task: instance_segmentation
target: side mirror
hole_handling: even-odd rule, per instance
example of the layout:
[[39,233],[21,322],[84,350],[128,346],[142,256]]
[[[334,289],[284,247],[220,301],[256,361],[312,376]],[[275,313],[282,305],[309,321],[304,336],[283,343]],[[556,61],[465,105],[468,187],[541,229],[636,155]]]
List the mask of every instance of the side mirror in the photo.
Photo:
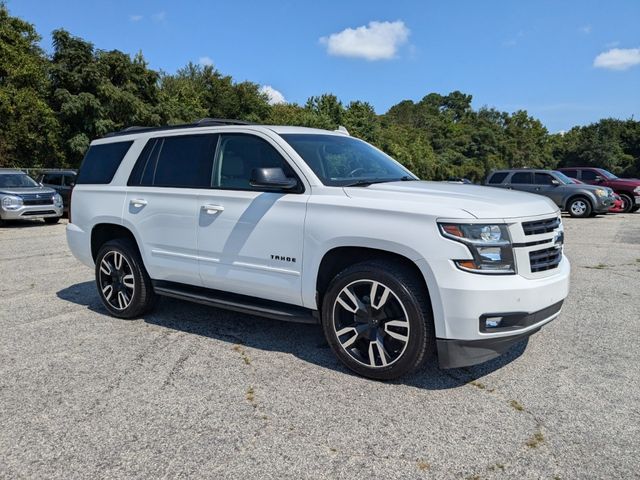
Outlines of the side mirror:
[[252,170],[250,181],[250,185],[253,187],[276,190],[293,190],[299,185],[296,179],[287,177],[282,168],[277,167],[275,168],[257,168]]
[[598,176],[595,177],[595,182],[597,183],[599,183],[605,180],[604,179],[603,177],[598,175]]

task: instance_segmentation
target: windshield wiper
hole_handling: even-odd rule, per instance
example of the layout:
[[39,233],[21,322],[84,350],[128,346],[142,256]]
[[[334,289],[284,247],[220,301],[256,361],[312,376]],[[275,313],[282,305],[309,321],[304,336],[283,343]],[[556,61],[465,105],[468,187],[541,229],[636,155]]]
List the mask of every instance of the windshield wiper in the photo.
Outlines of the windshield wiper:
[[414,181],[418,180],[409,176],[404,176],[400,178],[382,179],[364,179],[358,180],[341,186],[345,187],[364,186],[368,186],[372,184],[393,182],[400,181]]

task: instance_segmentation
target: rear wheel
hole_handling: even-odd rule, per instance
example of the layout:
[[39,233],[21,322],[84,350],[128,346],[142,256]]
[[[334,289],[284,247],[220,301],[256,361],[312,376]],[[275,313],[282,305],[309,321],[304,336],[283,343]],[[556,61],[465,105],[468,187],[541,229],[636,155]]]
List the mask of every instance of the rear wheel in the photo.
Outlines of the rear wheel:
[[322,307],[322,324],[327,341],[343,364],[355,372],[366,377],[383,380],[398,378],[417,368],[435,352],[435,338],[432,316],[427,291],[421,279],[410,269],[392,262],[382,261],[372,261],[354,265],[342,271],[333,279],[324,297]]
[[99,250],[96,260],[95,274],[98,291],[103,304],[112,315],[121,318],[129,319],[134,318],[150,310],[155,303],[156,298],[148,275],[136,246],[129,239],[116,239],[105,243]]
[[636,205],[629,211],[632,213],[633,213],[639,210],[640,209],[640,205]]
[[577,197],[570,200],[567,206],[567,210],[570,215],[575,218],[583,218],[591,216],[592,209],[590,201],[586,198],[582,197]]
[[635,207],[634,200],[630,195],[626,194],[622,193],[624,194],[620,194],[620,196],[623,202],[622,210],[624,213],[628,213],[632,212]]

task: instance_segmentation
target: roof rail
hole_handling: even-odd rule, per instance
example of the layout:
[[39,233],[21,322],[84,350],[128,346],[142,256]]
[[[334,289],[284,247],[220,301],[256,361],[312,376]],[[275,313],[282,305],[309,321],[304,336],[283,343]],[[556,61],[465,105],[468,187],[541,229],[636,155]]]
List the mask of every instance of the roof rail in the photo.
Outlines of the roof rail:
[[231,119],[207,118],[203,118],[193,123],[185,124],[171,125],[156,127],[132,126],[127,127],[119,131],[107,133],[103,138],[126,135],[138,132],[140,133],[190,128],[195,128],[207,126],[241,125],[252,125],[252,123],[244,121]]

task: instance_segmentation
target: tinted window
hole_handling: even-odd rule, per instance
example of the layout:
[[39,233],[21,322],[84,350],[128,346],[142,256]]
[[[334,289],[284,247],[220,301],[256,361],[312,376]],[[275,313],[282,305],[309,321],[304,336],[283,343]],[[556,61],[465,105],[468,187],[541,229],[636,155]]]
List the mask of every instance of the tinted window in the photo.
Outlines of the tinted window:
[[292,169],[274,147],[264,140],[253,135],[237,134],[229,134],[221,136],[215,175],[214,186],[225,189],[248,190],[261,190],[251,186],[250,181],[253,170],[259,168],[282,168],[287,177],[296,178]]
[[126,154],[133,142],[128,141],[91,146],[85,156],[76,181],[77,184],[106,184],[110,183],[122,160]]
[[495,172],[490,178],[488,182],[490,184],[498,184],[502,183],[505,178],[507,177],[508,173],[509,172]]
[[596,176],[598,176],[597,172],[596,172],[592,170],[582,170],[582,174],[581,179],[585,181],[594,181],[596,180]]
[[76,175],[74,174],[65,174],[64,178],[63,179],[63,185],[66,186],[73,186],[75,183],[76,179]]
[[577,170],[562,170],[562,173],[569,177],[573,178],[577,178],[578,177]]
[[372,180],[376,181],[385,180],[392,181],[407,178],[412,179],[416,178],[409,171],[397,163],[390,157],[365,142],[350,137],[339,135],[283,134],[282,136],[296,151],[325,185],[342,186],[358,181]]
[[145,146],[139,157],[129,178],[128,185],[193,188],[208,188],[211,184],[211,175],[218,135],[212,134],[194,135],[176,136],[151,139]]
[[553,183],[554,178],[550,175],[545,173],[535,173],[534,176],[534,183],[538,185],[552,185]]
[[62,175],[60,174],[44,174],[42,181],[43,184],[54,185],[59,186],[63,183],[61,181],[62,179]]
[[514,173],[511,179],[511,183],[514,184],[531,184],[532,182],[532,173],[530,172],[516,172],[518,173]]

